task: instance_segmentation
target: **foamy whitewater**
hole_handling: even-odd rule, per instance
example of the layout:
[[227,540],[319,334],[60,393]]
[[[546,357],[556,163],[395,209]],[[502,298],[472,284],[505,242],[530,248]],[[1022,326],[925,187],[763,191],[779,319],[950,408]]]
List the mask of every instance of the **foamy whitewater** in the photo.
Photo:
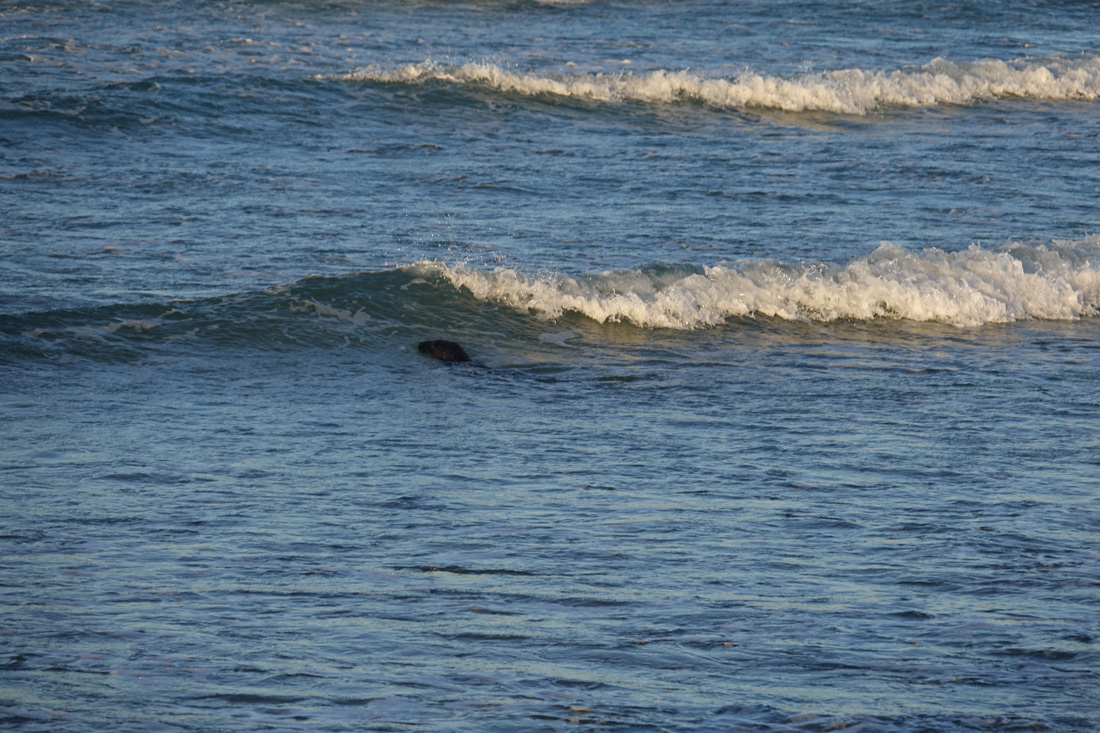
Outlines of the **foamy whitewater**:
[[788,79],[746,70],[731,79],[701,77],[688,71],[657,70],[642,74],[570,73],[551,75],[517,73],[486,62],[450,66],[428,61],[393,69],[364,68],[343,76],[344,80],[401,84],[446,83],[478,86],[509,94],[529,96],[550,95],[614,102],[674,103],[692,102],[723,108],[759,108],[795,112],[818,111],[860,115],[889,106],[908,107],[944,105],[970,105],[984,101],[1011,98],[1041,102],[1078,100],[1093,101],[1100,97],[1100,57],[997,60],[989,58],[960,64],[939,57],[915,70],[901,69],[890,71],[853,69],[801,74]]
[[[892,733],[1100,729],[1100,18],[1093,3],[609,2],[600,1],[56,2],[0,6],[0,640],[0,729],[18,731],[878,731]],[[460,343],[470,362],[439,362],[418,345],[439,338]]]
[[768,260],[694,268],[612,271],[577,278],[559,273],[528,275],[507,267],[486,271],[434,262],[419,263],[415,270],[436,274],[483,300],[494,300],[553,319],[573,311],[601,323],[628,321],[640,327],[686,329],[723,324],[728,318],[761,315],[793,320],[830,321],[841,319],[864,320],[883,318],[934,321],[963,327],[1030,319],[1066,320],[1096,315],[1100,306],[1100,239],[1094,236],[1078,242],[1055,242],[1048,246],[1005,245],[998,251],[987,251],[975,245],[964,251],[949,253],[936,249],[913,252],[885,243],[869,256],[842,267],[828,263],[805,262],[792,265]]

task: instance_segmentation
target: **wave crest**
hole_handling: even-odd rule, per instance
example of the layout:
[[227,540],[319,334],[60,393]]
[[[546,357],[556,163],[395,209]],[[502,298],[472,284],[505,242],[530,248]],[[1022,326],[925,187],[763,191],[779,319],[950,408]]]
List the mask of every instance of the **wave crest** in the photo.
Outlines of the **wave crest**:
[[868,256],[844,266],[821,262],[791,264],[770,260],[704,267],[662,266],[599,273],[574,277],[558,272],[531,274],[504,267],[488,271],[433,262],[420,262],[412,267],[422,275],[439,277],[481,300],[498,302],[552,319],[576,312],[599,322],[630,322],[642,327],[689,329],[719,325],[729,318],[761,316],[810,321],[902,319],[968,326],[1036,319],[1067,320],[1100,314],[1100,236],[1078,241],[1057,241],[1041,245],[1007,244],[995,251],[975,246],[954,253],[932,248],[916,252],[885,243]]
[[366,67],[343,76],[342,80],[398,84],[434,82],[483,87],[506,94],[525,96],[554,96],[610,102],[630,101],[657,104],[692,102],[719,108],[778,110],[792,112],[812,111],[859,115],[888,106],[911,107],[946,105],[968,105],[987,100],[1013,98],[1041,101],[1097,100],[1100,96],[1100,56],[956,62],[938,58],[919,68],[889,71],[850,69],[801,74],[788,78],[746,71],[733,78],[708,78],[685,71],[658,70],[643,74],[527,73],[512,71],[487,61],[446,66],[430,61],[389,69]]

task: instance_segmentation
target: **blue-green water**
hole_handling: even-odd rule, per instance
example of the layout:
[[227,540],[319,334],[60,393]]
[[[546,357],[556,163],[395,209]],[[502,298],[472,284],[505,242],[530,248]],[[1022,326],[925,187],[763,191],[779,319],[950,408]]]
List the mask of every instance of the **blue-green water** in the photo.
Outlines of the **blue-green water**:
[[[642,730],[1089,731],[1100,727],[1100,116],[1100,9],[1088,3],[411,3],[350,1],[2,5],[0,17],[0,722],[12,730]],[[418,340],[457,339],[475,361],[448,365],[417,353]]]

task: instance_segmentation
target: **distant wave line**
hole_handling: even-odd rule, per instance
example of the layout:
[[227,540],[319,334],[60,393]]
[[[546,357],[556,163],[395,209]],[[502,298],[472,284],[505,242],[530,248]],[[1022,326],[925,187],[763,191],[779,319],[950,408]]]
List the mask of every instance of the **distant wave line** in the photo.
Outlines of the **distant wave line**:
[[924,107],[942,105],[969,105],[988,100],[1016,98],[1037,101],[1093,101],[1100,98],[1100,56],[1026,58],[1009,61],[986,59],[969,62],[954,62],[939,57],[917,69],[869,70],[857,68],[798,74],[787,78],[747,70],[732,78],[708,78],[688,71],[657,70],[646,73],[549,73],[513,71],[488,61],[449,65],[429,61],[387,69],[375,66],[358,69],[339,78],[343,80],[395,84],[419,84],[435,82],[481,87],[522,96],[553,96],[609,102],[639,102],[655,104],[698,103],[718,108],[778,110],[792,112],[826,112],[861,115],[887,107]]

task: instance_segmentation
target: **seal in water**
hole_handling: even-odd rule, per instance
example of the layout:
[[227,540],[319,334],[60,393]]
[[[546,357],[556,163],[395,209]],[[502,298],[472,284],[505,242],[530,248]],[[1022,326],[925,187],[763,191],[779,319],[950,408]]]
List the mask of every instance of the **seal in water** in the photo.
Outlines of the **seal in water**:
[[418,343],[418,351],[445,362],[469,362],[470,358],[464,350],[458,343],[447,340],[431,340]]

